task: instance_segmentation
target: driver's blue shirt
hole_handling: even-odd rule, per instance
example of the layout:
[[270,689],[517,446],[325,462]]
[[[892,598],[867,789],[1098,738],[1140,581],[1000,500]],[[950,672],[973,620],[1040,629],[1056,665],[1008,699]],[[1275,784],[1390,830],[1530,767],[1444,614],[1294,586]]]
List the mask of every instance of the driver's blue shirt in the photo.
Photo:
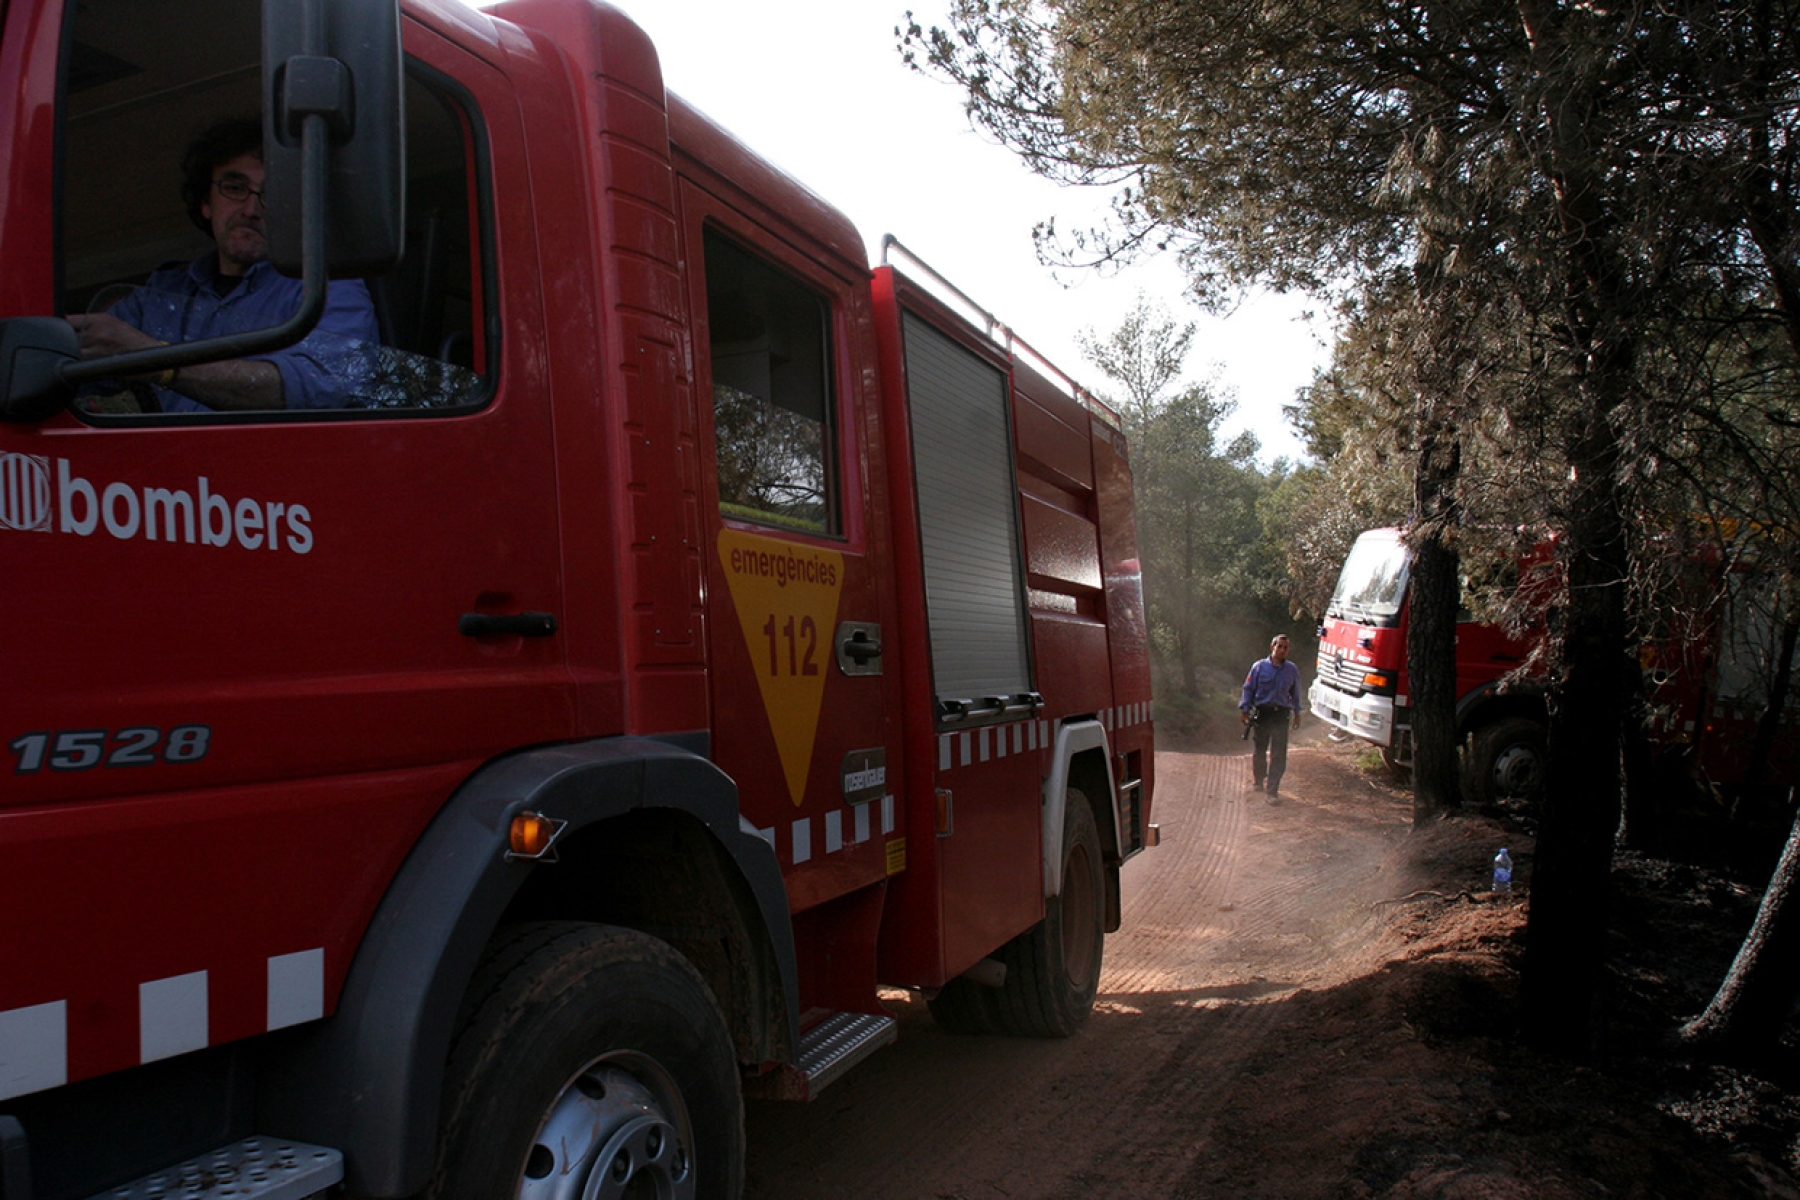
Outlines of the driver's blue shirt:
[[1265,658],[1252,666],[1244,683],[1239,710],[1249,712],[1252,708],[1273,705],[1297,712],[1301,709],[1299,669],[1291,659],[1277,666],[1271,659]]
[[[270,327],[285,321],[299,306],[303,283],[279,273],[267,260],[254,264],[241,278],[217,275],[215,255],[207,255],[188,263],[169,263],[154,271],[145,284],[111,307],[111,314],[149,335],[165,342],[182,342]],[[325,309],[316,327],[300,342],[285,348],[248,357],[273,364],[280,373],[286,409],[360,407],[359,388],[369,376],[379,337],[370,292],[361,280],[339,280],[328,284]],[[174,390],[158,387],[153,389],[163,412],[212,412],[211,408]]]

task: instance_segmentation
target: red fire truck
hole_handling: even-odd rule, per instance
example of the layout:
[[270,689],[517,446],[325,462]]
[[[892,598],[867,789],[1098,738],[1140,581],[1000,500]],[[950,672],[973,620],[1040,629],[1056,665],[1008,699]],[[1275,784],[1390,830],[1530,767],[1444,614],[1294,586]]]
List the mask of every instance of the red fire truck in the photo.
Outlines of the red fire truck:
[[[629,19],[597,0],[512,0],[486,12],[445,0],[83,0],[0,0],[0,264],[0,578],[13,613],[0,670],[0,1200],[159,1195],[304,1196],[338,1183],[353,1196],[733,1196],[742,1178],[742,1094],[806,1098],[895,1034],[878,988],[916,989],[953,1030],[1065,1036],[1090,1010],[1124,860],[1153,842],[1151,694],[1126,448],[1117,420],[893,244],[876,269],[847,219],[665,90],[654,49]],[[216,117],[261,113],[269,255],[304,283],[297,313],[282,323],[82,360],[72,315],[107,313],[160,263],[208,258],[180,195],[183,145]],[[380,341],[338,349],[334,403],[304,410],[164,411],[156,389],[222,360],[254,362],[306,337],[332,277],[365,279]]]
[[[1671,630],[1639,651],[1649,689],[1649,733],[1667,747],[1680,747],[1715,784],[1740,782],[1781,651],[1773,582],[1746,557],[1727,572],[1726,602],[1705,627]],[[1412,763],[1410,691],[1406,660],[1410,556],[1400,529],[1367,530],[1358,537],[1345,561],[1324,619],[1316,675],[1309,693],[1310,708],[1321,720],[1379,747],[1391,767]],[[1548,716],[1540,680],[1527,666],[1537,635],[1513,637],[1497,626],[1466,619],[1456,625],[1456,720],[1465,745],[1464,789],[1476,803],[1529,799],[1541,792]],[[1800,770],[1800,705],[1789,700],[1769,762],[1770,779],[1793,779]],[[1547,543],[1521,561],[1518,586],[1528,589],[1555,569]],[[1701,570],[1714,586],[1720,569],[1716,566]]]

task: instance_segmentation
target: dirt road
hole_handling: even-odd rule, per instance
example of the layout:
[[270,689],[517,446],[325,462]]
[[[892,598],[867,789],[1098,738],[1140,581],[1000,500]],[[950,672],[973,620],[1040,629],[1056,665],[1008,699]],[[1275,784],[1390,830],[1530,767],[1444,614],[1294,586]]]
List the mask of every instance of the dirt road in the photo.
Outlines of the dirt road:
[[1208,1152],[1214,1115],[1231,1096],[1258,1085],[1244,1075],[1257,1049],[1294,1014],[1276,1001],[1304,987],[1325,987],[1359,968],[1358,946],[1381,915],[1363,899],[1371,877],[1407,832],[1405,802],[1354,780],[1316,748],[1294,751],[1286,798],[1274,807],[1249,789],[1246,756],[1159,754],[1156,810],[1164,842],[1126,867],[1124,928],[1108,939],[1100,1002],[1085,1031],[1065,1043],[958,1037],[938,1031],[920,999],[895,1000],[902,1037],[810,1106],[756,1105],[749,1113],[751,1196],[825,1200],[933,1197],[968,1198],[1080,1195],[1163,1196],[1175,1194]]
[[1249,791],[1246,756],[1159,753],[1156,813],[1165,841],[1126,868],[1124,929],[1110,938],[1097,1011],[1076,1038],[1050,1042],[950,1036],[935,1027],[922,999],[893,994],[901,1038],[808,1106],[756,1103],[748,1111],[750,1200],[1056,1200],[1093,1197],[1521,1197],[1790,1195],[1782,1169],[1700,1138],[1646,1085],[1530,1057],[1510,1040],[1523,900],[1486,894],[1487,863],[1505,837],[1528,880],[1531,844],[1478,817],[1444,822],[1409,838],[1409,798],[1355,767],[1353,749],[1320,743],[1295,749],[1280,806]]

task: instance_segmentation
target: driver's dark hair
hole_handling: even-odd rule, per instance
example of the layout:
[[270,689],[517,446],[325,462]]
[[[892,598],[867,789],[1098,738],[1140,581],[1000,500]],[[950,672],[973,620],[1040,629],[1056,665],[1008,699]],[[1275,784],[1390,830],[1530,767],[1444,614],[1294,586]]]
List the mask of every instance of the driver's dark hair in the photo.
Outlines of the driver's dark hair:
[[199,229],[211,236],[213,227],[200,210],[208,201],[213,185],[213,172],[219,166],[247,152],[261,153],[263,137],[262,123],[258,118],[237,117],[222,120],[197,135],[187,148],[182,161],[183,182],[181,194],[190,218]]

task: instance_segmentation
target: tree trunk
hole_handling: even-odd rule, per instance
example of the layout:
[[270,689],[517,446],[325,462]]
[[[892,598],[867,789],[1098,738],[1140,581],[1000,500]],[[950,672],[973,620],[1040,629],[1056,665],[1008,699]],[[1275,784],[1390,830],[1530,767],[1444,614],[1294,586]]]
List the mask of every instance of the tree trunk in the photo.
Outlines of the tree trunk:
[[1727,975],[1705,1011],[1681,1029],[1682,1038],[1698,1048],[1729,1058],[1766,1060],[1767,1052],[1774,1047],[1800,993],[1800,904],[1793,902],[1800,883],[1800,820],[1796,821],[1774,874],[1765,891],[1756,918]]
[[1546,131],[1547,168],[1555,191],[1564,267],[1561,350],[1578,381],[1577,424],[1565,454],[1572,477],[1561,549],[1566,587],[1557,665],[1552,675],[1544,816],[1533,869],[1521,993],[1522,1027],[1527,1040],[1545,1050],[1583,1057],[1593,1049],[1605,967],[1610,868],[1621,815],[1620,738],[1635,659],[1628,653],[1626,607],[1630,563],[1622,473],[1624,428],[1632,421],[1630,385],[1640,327],[1612,237],[1614,225],[1605,203],[1604,166],[1596,161],[1589,139],[1599,137],[1607,86],[1597,60],[1567,23],[1580,7],[1546,0],[1518,0]]
[[[1610,469],[1617,452],[1589,437],[1577,471],[1603,477],[1578,490],[1578,502],[1564,540],[1569,599],[1565,609],[1560,672],[1552,685],[1544,812],[1533,870],[1522,983],[1522,1019],[1527,1039],[1541,1048],[1580,1057],[1591,1051],[1604,971],[1611,862],[1621,814],[1620,737],[1628,684],[1626,642],[1623,529]],[[1604,432],[1604,416],[1595,412],[1590,422]]]
[[1636,681],[1627,705],[1622,736],[1622,761],[1624,772],[1624,841],[1635,850],[1654,852],[1662,848],[1662,809],[1676,793],[1674,782],[1659,778],[1648,728],[1649,703],[1645,694],[1646,683],[1641,668],[1635,672]]
[[1762,783],[1786,709],[1791,686],[1793,665],[1797,643],[1800,639],[1800,608],[1791,608],[1783,626],[1766,708],[1758,723],[1744,779],[1749,786]]
[[1456,396],[1457,289],[1443,274],[1443,246],[1430,237],[1414,270],[1415,292],[1426,321],[1415,364],[1418,392],[1415,428],[1414,520],[1409,536],[1412,560],[1408,589],[1409,625],[1406,645],[1413,744],[1414,826],[1420,827],[1461,803],[1457,748],[1455,643],[1460,594],[1460,559],[1452,539],[1461,519],[1461,445]]
[[1447,545],[1435,527],[1413,545],[1413,561],[1408,589],[1410,614],[1407,645],[1414,752],[1414,823],[1417,828],[1460,804],[1455,711],[1455,631],[1459,591],[1459,560],[1456,551]]

